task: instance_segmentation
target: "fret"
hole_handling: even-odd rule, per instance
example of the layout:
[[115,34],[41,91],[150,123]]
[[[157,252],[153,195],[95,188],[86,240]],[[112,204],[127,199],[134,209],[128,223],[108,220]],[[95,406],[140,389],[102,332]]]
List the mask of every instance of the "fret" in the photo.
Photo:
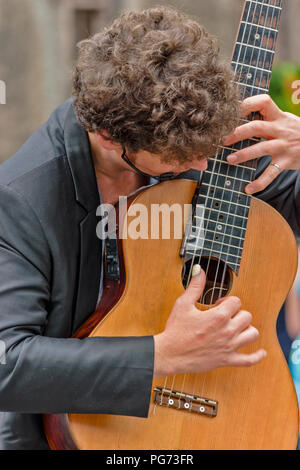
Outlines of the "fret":
[[[208,255],[212,256],[213,253],[208,252],[206,254],[204,250],[201,254],[199,251],[200,251],[198,248],[197,252],[192,252],[186,251],[187,256],[188,255],[195,256],[203,256]],[[228,262],[228,264],[237,266],[238,268],[240,265],[240,263],[236,263],[235,261],[230,260],[231,256],[228,256],[227,254],[227,258],[229,258],[224,260]],[[219,252],[223,255],[225,254],[226,256],[226,253],[225,253]],[[218,254],[220,254],[219,253],[215,252],[213,252]]]
[[[208,209],[211,207],[219,209],[221,205],[223,211],[226,212],[232,212],[233,209],[236,208],[236,210],[235,214],[238,215],[245,215],[245,211],[245,210],[249,210],[249,205],[244,205],[237,202],[229,202],[224,200],[224,199],[216,197],[212,197],[208,195],[203,195],[205,196],[199,196],[199,199],[198,204],[202,204],[206,203],[206,208]],[[210,206],[211,202],[212,203],[214,204]],[[241,213],[241,211],[244,211],[244,212]]]
[[[251,137],[253,138],[248,139],[249,143],[250,146],[251,142],[257,142],[262,140],[259,138]],[[251,121],[248,119],[240,119],[240,123],[241,122],[249,123]],[[225,148],[229,149],[232,147],[220,146],[218,147],[221,148]],[[235,144],[233,145],[239,145],[237,144],[239,143]]]
[[257,46],[247,44],[240,42],[236,42],[236,44],[241,45],[243,45],[247,47],[248,48],[252,48],[257,49],[261,51],[265,51],[273,54],[275,53],[273,50],[264,48]]
[[212,189],[209,190],[212,192],[214,192],[216,188],[217,189],[225,191],[229,191],[236,194],[241,195],[241,191],[238,191],[231,189],[220,186],[217,186],[210,183],[204,183],[202,182],[201,186],[205,186]]
[[259,26],[265,26],[273,29],[278,30],[279,25],[279,21],[280,15],[282,8],[269,4],[265,4],[252,1],[249,3],[248,1],[246,4],[242,19],[243,22],[247,22],[255,24]]
[[[205,238],[200,237],[198,238],[197,236],[197,241],[204,241],[207,243],[209,243],[215,246],[216,249],[222,250],[222,246],[227,247],[233,250],[238,250],[241,252],[242,252],[242,246],[237,247],[230,244],[226,244],[226,243],[213,240],[210,240],[205,237]],[[187,245],[187,249],[189,249],[194,247],[192,243],[188,243]],[[240,253],[240,258],[242,253]],[[190,245],[192,246],[189,246]]]
[[[210,225],[205,225],[209,229],[216,230],[217,233],[222,234],[224,230],[226,235],[230,235],[241,236],[241,230],[246,230],[247,221],[244,217],[249,216],[249,207],[246,211],[234,214],[233,212],[231,216],[227,216],[222,220],[219,218],[222,216],[222,212],[228,214],[229,212],[228,207],[224,207],[220,212],[219,215],[215,212],[210,212],[210,207],[206,207],[205,213],[201,217],[197,216],[194,216],[197,223],[206,222]],[[228,232],[227,230],[232,229],[232,232]],[[238,218],[242,214],[243,218]]]
[[[262,140],[256,137],[235,144],[231,146],[220,145],[214,158],[208,158],[208,169],[204,172],[198,197],[196,203],[203,205],[205,209],[202,217],[194,215],[191,228],[192,232],[188,237],[187,254],[200,257],[206,255],[220,257],[237,273],[240,262],[244,244],[249,213],[252,198],[244,192],[244,187],[254,179],[257,167],[257,159],[237,165],[232,165],[226,160],[227,156]],[[264,93],[268,93],[282,7],[282,0],[246,0],[232,58],[232,67],[235,73],[236,81],[242,90],[241,101],[246,97]],[[254,112],[246,118],[239,119],[241,123],[248,123],[257,118]]]
[[257,88],[250,85],[239,83],[239,86],[243,87],[241,89],[243,93],[243,98],[245,99],[252,96],[255,96],[268,93],[268,89],[264,89],[262,90]]
[[258,68],[254,67],[250,67],[246,65],[239,65],[234,68],[235,73],[238,80],[239,81],[235,82],[242,86],[252,86],[253,88],[268,94],[271,75],[271,71],[264,72]]
[[240,82],[235,82],[241,86],[249,87],[255,89],[260,90],[258,91],[263,91],[267,93],[268,92],[268,88],[264,88],[257,86],[244,83]]
[[237,43],[241,43],[247,45],[245,46],[257,47],[263,50],[271,51],[274,53],[276,39],[277,39],[278,30],[268,29],[265,27],[257,25],[252,26],[249,22],[245,22],[241,24],[241,25],[237,40]]
[[[245,239],[240,237],[239,240],[236,236],[236,239],[229,240],[229,243],[227,243],[222,240],[217,239],[213,237],[208,238],[206,232],[202,231],[195,236],[190,238],[186,247],[188,249],[200,248],[199,240],[201,243],[201,247],[207,247],[207,244],[214,245],[217,249],[221,249],[222,246],[229,248],[240,256],[242,255],[242,251]],[[232,244],[231,241],[235,242],[237,245]],[[205,245],[201,242],[207,242]],[[229,235],[226,237],[230,239]]]
[[[200,240],[207,240],[211,243],[214,242],[218,244],[223,244],[231,247],[236,250],[240,250],[241,252],[245,239],[241,233],[237,236],[233,236],[230,234],[225,233],[223,237],[223,234],[211,229],[204,229],[196,231],[198,227],[193,226],[194,234],[189,237],[188,242],[191,246],[198,246],[196,242]],[[200,237],[204,236],[204,238]]]
[[[244,215],[230,213],[225,211],[211,208],[206,208],[204,216],[194,216],[196,219],[210,221],[214,223],[222,224],[227,223],[225,224],[229,226],[241,228],[245,228],[244,225],[248,221],[248,217]],[[242,220],[236,220],[240,218]],[[226,220],[223,219],[226,217]]]
[[[225,229],[230,228],[231,232],[230,233],[224,232],[219,231],[221,230],[217,230],[216,225],[219,225],[220,223],[204,217],[195,216],[196,219],[200,219],[203,221],[213,224],[215,224],[212,228],[208,229],[206,226],[205,230],[209,230],[213,231],[216,235],[223,236],[239,238],[241,238],[241,234],[242,230],[246,231],[246,227],[239,227],[235,225],[231,224],[221,224],[223,225],[222,229]],[[202,228],[201,226],[201,230],[204,230],[203,226]],[[192,228],[197,228],[192,225]]]
[[[230,146],[221,145],[218,147],[227,150],[231,152],[240,150],[241,148],[240,149],[241,142],[238,142]],[[250,138],[243,141],[247,147],[251,145],[254,142],[261,139],[254,138]],[[245,122],[249,123],[249,120],[245,120]]]
[[[231,214],[227,212],[219,211],[219,213],[217,209],[206,208],[204,216],[193,216],[197,220],[204,221],[219,225],[226,225],[226,227],[233,227],[239,229],[245,229],[248,220],[247,216],[235,214]],[[223,219],[220,218],[223,217]]]
[[[233,64],[237,66],[261,71],[271,75],[272,73],[272,71],[267,69],[261,68],[253,65],[245,64],[237,62],[232,61],[232,65]],[[239,68],[238,70],[236,66],[235,69],[237,71],[241,70]]]
[[[216,233],[216,232],[217,231],[206,228],[205,227],[206,238],[209,239],[209,237],[213,235],[216,236],[216,235],[223,240],[227,240],[229,244],[230,240],[231,241],[238,243],[239,243],[239,247],[241,242],[245,240],[245,237],[238,236],[230,234],[231,235],[225,234]],[[235,226],[234,228],[236,228]]]
[[[226,175],[217,174],[216,172],[211,172],[213,171],[206,170],[205,173],[213,175],[214,178],[214,176],[218,179],[220,177],[225,177]],[[244,183],[248,184],[253,180],[247,180],[242,178],[238,178],[238,181],[241,182],[246,182]],[[211,179],[208,181],[211,181],[212,177]]]
[[[256,68],[267,69],[271,69],[272,67],[274,56],[273,58],[274,53],[270,51],[259,49],[261,48],[251,48],[251,46],[244,45],[240,44],[237,44],[233,56],[233,62],[238,62],[245,66],[251,66]],[[231,67],[235,70],[234,66]]]
[[[195,240],[205,233],[205,237],[209,240],[214,240],[219,243],[223,242],[237,247],[239,248],[243,246],[243,241],[245,240],[246,232],[246,227],[247,223],[244,227],[228,223],[221,223],[218,221],[214,221],[205,217],[196,217],[193,222],[197,225],[191,225],[192,231],[188,236],[187,243],[195,244]],[[200,219],[200,226],[197,219]]]
[[[239,142],[235,144],[234,144],[231,146],[227,146],[223,145],[222,147],[220,144],[219,148],[221,148],[232,153],[241,149],[240,147],[241,143],[241,142]],[[256,142],[258,140],[254,138],[250,138],[252,139],[248,139],[244,141],[241,141],[246,143],[245,144],[248,146],[251,145],[252,141],[251,143],[252,140]],[[245,120],[245,122],[249,123],[249,120]]]
[[[273,4],[269,3],[271,4],[265,4],[266,6],[271,7],[275,9],[282,10],[282,7],[278,5]],[[260,2],[256,0],[257,1],[253,0],[247,0],[248,2],[260,5],[264,4],[264,0],[263,0]],[[280,1],[279,3],[281,4]]]
[[267,69],[271,69],[273,62],[273,55],[274,55],[271,51],[263,50],[259,48],[252,48],[249,46],[242,44],[237,44],[234,51],[233,57],[233,61],[236,62],[243,63],[243,65],[249,65],[255,67]]
[[[273,5],[259,2],[252,2],[248,1],[245,6],[237,41],[233,56],[233,62],[262,69],[271,71],[272,67],[279,23],[280,15],[280,11],[274,11]],[[258,94],[258,91],[264,92],[268,91],[269,86],[270,76],[266,75],[258,77],[256,72],[252,85],[258,87],[252,89],[248,87],[245,91],[250,96]],[[244,80],[246,84],[250,80]]]
[[[202,181],[201,186],[201,196],[203,197],[209,194],[211,197],[220,196],[220,199],[224,200],[224,202],[230,202],[231,199],[236,200],[249,206],[251,200],[251,196],[243,192],[244,188],[247,185],[242,184],[237,180],[229,179],[223,176],[221,177],[214,178],[214,181],[213,181],[207,177]],[[226,186],[226,182],[231,183],[230,188],[228,183]]]
[[[226,252],[222,251],[223,250],[218,250],[215,248],[209,248],[205,247],[205,249],[210,250],[214,253],[220,254],[224,255],[224,254],[229,256],[240,260],[241,258],[241,256]],[[194,248],[193,246],[191,247],[187,246],[187,254],[192,254],[192,251],[188,251],[195,249],[196,253],[199,249],[200,251],[202,247],[195,246]]]
[[239,202],[235,202],[229,201],[231,202],[225,201],[222,199],[215,197],[211,197],[206,194],[205,197],[209,199],[213,199],[213,200],[218,202],[219,201],[223,203],[221,204],[227,204],[236,206],[241,207],[243,207],[249,209],[249,206],[246,206],[242,204],[237,203]]
[[[210,162],[215,161],[216,161],[221,164],[227,165],[231,171],[237,168],[241,168],[246,170],[255,171],[256,171],[256,168],[251,168],[251,167],[240,164],[236,166],[234,166],[225,160],[220,160],[217,158],[210,158],[209,160]],[[231,153],[233,150],[234,149],[231,149]],[[239,150],[240,150],[243,148],[241,147]]]
[[275,29],[265,26],[262,27],[262,26],[246,21],[241,21],[242,24],[244,24],[252,26],[257,28],[258,27],[264,28],[266,30],[275,31],[276,33],[279,32]]
[[226,175],[233,177],[237,177],[237,170],[239,173],[243,171],[244,176],[249,176],[249,182],[253,176],[253,173],[256,169],[255,164],[255,160],[243,162],[243,164],[237,164],[233,165],[227,161],[228,156],[243,149],[247,145],[244,145],[244,141],[239,142],[239,148],[226,149],[224,148],[217,154],[215,158],[210,157],[208,161],[208,170],[212,170],[212,164],[215,170],[217,162],[220,165],[218,169],[221,171],[227,171],[221,174]]

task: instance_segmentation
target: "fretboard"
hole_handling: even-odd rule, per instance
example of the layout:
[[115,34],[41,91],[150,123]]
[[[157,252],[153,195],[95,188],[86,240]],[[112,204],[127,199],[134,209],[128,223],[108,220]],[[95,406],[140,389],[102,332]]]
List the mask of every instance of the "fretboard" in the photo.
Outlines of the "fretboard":
[[269,89],[271,75],[282,7],[282,0],[262,0],[258,1],[246,0],[245,7],[242,16],[236,43],[233,54],[232,63],[236,75],[237,81],[240,85],[242,89],[242,96],[245,97],[264,93],[268,93]]
[[[218,155],[208,161],[208,169],[203,175],[200,193],[196,203],[204,208],[202,225],[200,231],[197,219],[193,219],[193,234],[187,244],[187,256],[205,256],[221,258],[237,275],[241,261],[251,200],[251,196],[246,195],[244,191],[245,186],[255,179],[257,161],[251,161],[238,165],[232,166],[227,161],[227,156],[236,151],[254,144],[257,139],[250,139],[228,147],[220,146]],[[268,93],[282,7],[282,0],[260,0],[254,1],[246,0],[234,50],[232,60],[232,65],[236,75],[236,80],[241,88],[242,99],[254,95]],[[244,119],[241,124],[245,123],[248,119]],[[254,119],[251,115],[248,120]]]

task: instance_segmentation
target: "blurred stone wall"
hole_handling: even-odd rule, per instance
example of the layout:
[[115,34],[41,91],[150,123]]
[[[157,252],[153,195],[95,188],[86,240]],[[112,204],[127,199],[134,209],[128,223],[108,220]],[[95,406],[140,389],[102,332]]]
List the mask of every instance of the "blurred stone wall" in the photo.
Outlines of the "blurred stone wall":
[[[100,30],[124,9],[142,9],[159,4],[173,5],[194,16],[197,20],[205,25],[210,32],[219,38],[223,56],[230,58],[244,0],[172,0],[166,1],[142,0],[0,0],[0,84],[6,84],[6,104],[0,104],[0,162],[12,155],[36,129],[46,120],[53,109],[70,96],[71,88],[72,67],[76,56],[76,42],[81,39]],[[285,0],[287,5],[283,16],[277,60],[290,60],[300,62],[298,20],[300,16],[300,0]]]
[[104,0],[0,0],[0,79],[6,83],[6,104],[0,104],[0,163],[16,152],[29,136],[47,119],[51,111],[71,95],[71,82],[73,62],[76,55],[76,49],[75,45],[78,40],[88,36],[91,30],[96,31],[112,20],[113,14],[118,9],[114,5],[114,1],[108,2]]
[[[230,57],[237,31],[244,2],[244,0],[169,0],[168,2],[153,0],[124,0],[123,4],[126,9],[134,8],[138,10],[151,7],[160,4],[172,5],[194,16],[194,18],[207,27],[210,32],[219,38],[222,52],[225,57]],[[299,26],[300,14],[300,0],[283,0],[283,11],[276,60],[293,61],[300,62],[300,50],[299,46],[300,36]]]

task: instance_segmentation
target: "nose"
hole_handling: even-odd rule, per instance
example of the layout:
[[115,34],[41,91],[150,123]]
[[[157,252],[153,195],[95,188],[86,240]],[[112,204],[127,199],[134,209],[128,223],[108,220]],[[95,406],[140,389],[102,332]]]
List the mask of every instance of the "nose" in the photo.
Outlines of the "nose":
[[207,159],[203,161],[203,164],[202,171],[206,171],[208,167],[208,160]]
[[205,159],[201,160],[197,160],[195,163],[195,161],[191,164],[187,165],[183,168],[182,168],[180,172],[173,172],[174,176],[177,176],[183,172],[184,172],[188,171],[192,169],[200,171],[206,171],[208,166],[208,159]]
[[206,171],[208,166],[208,159],[204,159],[204,160],[197,161],[197,162],[193,164],[192,168],[196,170],[202,171]]

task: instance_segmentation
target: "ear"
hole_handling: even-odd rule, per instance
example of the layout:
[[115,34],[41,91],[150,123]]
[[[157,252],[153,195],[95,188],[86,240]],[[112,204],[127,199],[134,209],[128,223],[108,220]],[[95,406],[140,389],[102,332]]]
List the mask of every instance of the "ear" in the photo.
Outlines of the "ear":
[[[122,146],[118,143],[113,142],[112,140],[108,139],[109,135],[104,129],[102,132],[102,135],[98,133],[95,133],[95,136],[97,141],[99,145],[107,150],[118,150],[122,149]],[[104,136],[108,138],[107,139],[105,138],[104,137]]]

